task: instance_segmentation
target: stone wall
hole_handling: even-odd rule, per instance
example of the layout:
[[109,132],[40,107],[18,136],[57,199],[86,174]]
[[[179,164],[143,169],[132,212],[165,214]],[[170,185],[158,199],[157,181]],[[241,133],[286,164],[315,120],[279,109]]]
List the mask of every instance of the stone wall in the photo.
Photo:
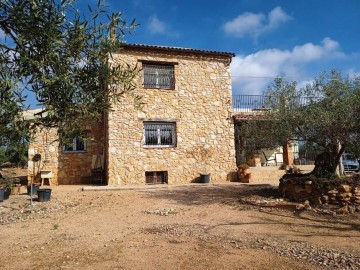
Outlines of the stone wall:
[[360,186],[353,186],[346,184],[340,184],[337,186],[329,185],[331,186],[322,185],[324,186],[314,185],[313,181],[300,179],[300,177],[295,177],[291,178],[287,177],[280,180],[279,190],[284,196],[284,197],[292,200],[301,202],[308,201],[312,202],[314,204],[351,204],[360,205]]
[[[39,180],[40,176],[39,174],[41,170],[51,170],[53,174],[52,184],[82,184],[91,183],[91,169],[92,159],[94,155],[104,155],[104,141],[105,129],[103,120],[89,126],[89,130],[91,137],[86,143],[86,151],[82,152],[65,152],[60,145],[56,128],[48,129],[49,128],[39,129],[34,133],[30,142],[28,155],[29,159],[28,164],[28,180],[31,181],[36,178]],[[32,160],[35,154],[41,154],[41,159],[38,163]]]
[[[136,110],[132,97],[126,97],[120,102],[113,106],[113,111],[109,113],[108,118],[108,179],[109,184],[145,184],[145,171],[168,171],[168,184],[179,183],[189,183],[195,181],[201,172],[205,171],[211,174],[211,182],[222,182],[227,180],[228,174],[235,170],[234,129],[231,116],[232,105],[231,94],[231,79],[229,69],[230,57],[212,55],[184,53],[179,52],[146,50],[126,48],[114,56],[114,61],[124,62],[133,67],[136,63],[141,69],[141,61],[168,62],[175,63],[175,90],[145,89],[142,85],[142,75],[138,75],[136,94],[142,96],[145,104],[141,110]],[[144,120],[154,120],[159,119],[176,122],[176,146],[169,148],[144,148]]]
[[[32,135],[29,145],[28,154],[28,181],[30,182],[34,180],[40,180],[40,170],[51,170],[53,175],[53,182],[58,184],[58,172],[59,164],[58,160],[59,154],[59,143],[56,129],[52,128],[44,128],[42,129],[38,128]],[[35,154],[41,154],[41,161],[33,161]]]

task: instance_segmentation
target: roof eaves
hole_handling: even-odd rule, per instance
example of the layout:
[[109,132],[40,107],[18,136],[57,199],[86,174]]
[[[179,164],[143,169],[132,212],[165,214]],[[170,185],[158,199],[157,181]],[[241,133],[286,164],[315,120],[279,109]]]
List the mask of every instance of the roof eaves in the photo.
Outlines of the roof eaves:
[[125,44],[121,47],[127,48],[142,49],[154,50],[165,51],[171,51],[189,53],[201,54],[214,55],[230,57],[234,57],[236,53],[228,52],[224,52],[208,50],[203,50],[187,48],[177,47],[162,46],[156,45],[133,44]]

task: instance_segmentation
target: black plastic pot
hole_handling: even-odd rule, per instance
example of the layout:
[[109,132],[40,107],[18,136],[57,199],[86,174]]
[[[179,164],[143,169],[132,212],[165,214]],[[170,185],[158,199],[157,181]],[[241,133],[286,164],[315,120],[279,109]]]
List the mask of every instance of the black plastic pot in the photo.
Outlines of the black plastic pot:
[[200,183],[209,183],[210,181],[210,174],[200,174]]
[[2,202],[5,198],[5,193],[3,189],[0,189],[0,202]]
[[38,189],[37,193],[38,195],[38,201],[41,202],[45,202],[50,200],[51,196],[51,191],[53,190],[49,189]]
[[[27,194],[30,195],[37,195],[37,191],[39,190],[39,186],[31,184],[31,185],[27,186]],[[31,187],[32,185],[32,194],[31,191]]]
[[11,190],[7,188],[4,190],[4,200],[9,199],[10,193],[11,195]]

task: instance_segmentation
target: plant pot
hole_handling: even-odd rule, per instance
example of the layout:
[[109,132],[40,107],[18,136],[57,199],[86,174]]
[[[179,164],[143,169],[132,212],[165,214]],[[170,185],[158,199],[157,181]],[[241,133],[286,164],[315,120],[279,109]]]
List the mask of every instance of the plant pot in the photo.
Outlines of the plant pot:
[[209,183],[210,181],[210,174],[200,174],[200,183]]
[[247,173],[245,174],[241,174],[239,177],[239,181],[243,183],[250,183],[251,175],[251,173]]
[[0,202],[2,202],[5,198],[5,194],[3,193],[5,193],[3,189],[0,189]]
[[9,188],[5,188],[7,189],[4,189],[4,200],[9,199],[10,193],[11,195],[11,190]]
[[[32,195],[37,195],[37,191],[39,190],[39,186],[37,185],[32,184],[28,186],[27,187],[27,194],[31,196]],[[32,188],[32,192],[31,194],[31,190]]]
[[49,189],[38,189],[37,191],[38,197],[38,201],[41,202],[45,202],[50,200],[51,196],[51,191],[53,190]]

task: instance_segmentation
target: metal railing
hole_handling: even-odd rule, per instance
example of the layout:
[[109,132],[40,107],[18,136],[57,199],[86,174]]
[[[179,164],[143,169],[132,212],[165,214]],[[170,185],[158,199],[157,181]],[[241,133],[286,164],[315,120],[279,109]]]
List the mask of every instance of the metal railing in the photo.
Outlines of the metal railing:
[[301,150],[298,152],[293,152],[294,162],[295,165],[314,165],[316,157],[321,152],[311,151],[301,151]]
[[269,110],[270,106],[271,96],[257,95],[233,95],[233,110],[237,112],[253,112],[264,111]]
[[144,64],[143,66],[144,80],[144,86],[147,88],[158,88],[173,89],[175,80],[174,79],[174,66],[172,65],[160,65]]
[[[269,111],[273,105],[279,102],[278,98],[273,96],[259,95],[232,95],[233,105],[233,111],[236,112],[252,113]],[[292,104],[285,103],[291,106],[303,106],[308,105],[315,102],[319,102],[320,98],[308,97],[300,97],[294,100],[293,99]]]

